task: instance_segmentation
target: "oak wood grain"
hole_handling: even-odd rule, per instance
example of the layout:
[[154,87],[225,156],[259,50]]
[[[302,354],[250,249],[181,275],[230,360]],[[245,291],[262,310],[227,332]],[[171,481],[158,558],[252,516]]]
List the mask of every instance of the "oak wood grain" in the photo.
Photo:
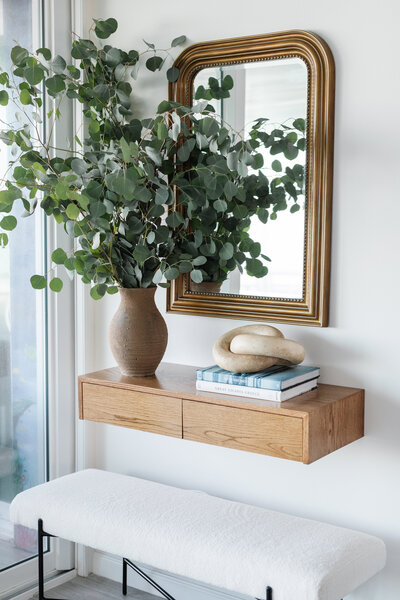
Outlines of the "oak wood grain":
[[306,428],[308,424],[308,440],[304,447],[305,451],[304,462],[308,464],[364,436],[364,390],[359,390],[344,398],[340,398],[336,402],[321,406],[319,411],[315,411],[306,418]]
[[83,383],[82,395],[83,399],[83,419],[127,427],[175,437],[182,438],[182,399],[153,394],[102,386],[97,384]]
[[134,389],[138,391],[170,396],[233,407],[242,408],[247,408],[264,412],[271,412],[293,416],[304,416],[320,409],[320,407],[346,397],[359,389],[355,388],[321,384],[315,389],[282,403],[242,397],[200,391],[196,390],[196,371],[197,367],[163,362],[158,368],[154,376],[148,377],[127,377],[122,375],[117,367],[87,374],[78,378],[82,382],[94,383],[121,389]]
[[90,373],[79,378],[79,414],[80,418],[163,434],[177,437],[295,460],[300,460],[308,464],[364,436],[364,391],[357,388],[320,384],[318,388],[283,403],[198,391],[195,386],[196,367],[174,364],[162,363],[153,377],[125,377],[115,368]]
[[268,413],[207,404],[185,400],[183,404],[183,435],[184,439],[259,453],[282,458],[300,461],[303,459],[303,440],[302,435],[303,419]]

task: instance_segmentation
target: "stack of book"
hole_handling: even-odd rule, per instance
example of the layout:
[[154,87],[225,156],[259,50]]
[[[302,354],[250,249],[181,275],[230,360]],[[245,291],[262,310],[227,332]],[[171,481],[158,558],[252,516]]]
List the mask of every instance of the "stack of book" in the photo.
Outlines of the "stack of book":
[[282,402],[316,388],[320,371],[319,367],[297,365],[292,367],[273,366],[261,372],[239,374],[226,371],[215,365],[204,369],[196,369],[196,386],[198,390],[225,394],[242,396],[277,402]]

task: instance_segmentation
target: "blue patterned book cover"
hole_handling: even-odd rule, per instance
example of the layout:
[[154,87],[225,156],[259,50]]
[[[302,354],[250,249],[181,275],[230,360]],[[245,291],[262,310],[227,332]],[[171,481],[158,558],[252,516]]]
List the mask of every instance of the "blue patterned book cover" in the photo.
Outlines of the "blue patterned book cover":
[[306,381],[318,378],[320,373],[320,367],[299,365],[291,367],[273,366],[265,370],[255,373],[233,373],[222,369],[216,365],[201,369],[197,369],[196,376],[197,380],[243,386],[257,388],[281,391],[297,385]]

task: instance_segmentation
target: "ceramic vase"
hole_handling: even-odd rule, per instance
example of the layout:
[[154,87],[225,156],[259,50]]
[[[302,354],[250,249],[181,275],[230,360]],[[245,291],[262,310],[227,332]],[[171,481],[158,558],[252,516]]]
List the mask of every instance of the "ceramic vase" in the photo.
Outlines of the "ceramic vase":
[[151,288],[139,288],[131,289],[121,288],[119,292],[121,301],[118,309],[111,322],[109,332],[109,342],[112,353],[123,375],[135,377],[153,376],[166,350],[168,335],[166,324],[155,303],[154,297],[156,288]]

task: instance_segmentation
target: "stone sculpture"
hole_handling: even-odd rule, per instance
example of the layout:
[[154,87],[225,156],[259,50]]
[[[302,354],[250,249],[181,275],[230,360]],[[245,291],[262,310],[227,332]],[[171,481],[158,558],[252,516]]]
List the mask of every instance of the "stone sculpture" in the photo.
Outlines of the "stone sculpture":
[[222,368],[229,371],[239,373],[248,373],[260,371],[274,365],[281,365],[288,366],[301,363],[305,356],[305,348],[298,342],[286,339],[280,330],[272,326],[260,324],[255,324],[235,328],[222,335],[215,343],[213,349],[214,361]]

